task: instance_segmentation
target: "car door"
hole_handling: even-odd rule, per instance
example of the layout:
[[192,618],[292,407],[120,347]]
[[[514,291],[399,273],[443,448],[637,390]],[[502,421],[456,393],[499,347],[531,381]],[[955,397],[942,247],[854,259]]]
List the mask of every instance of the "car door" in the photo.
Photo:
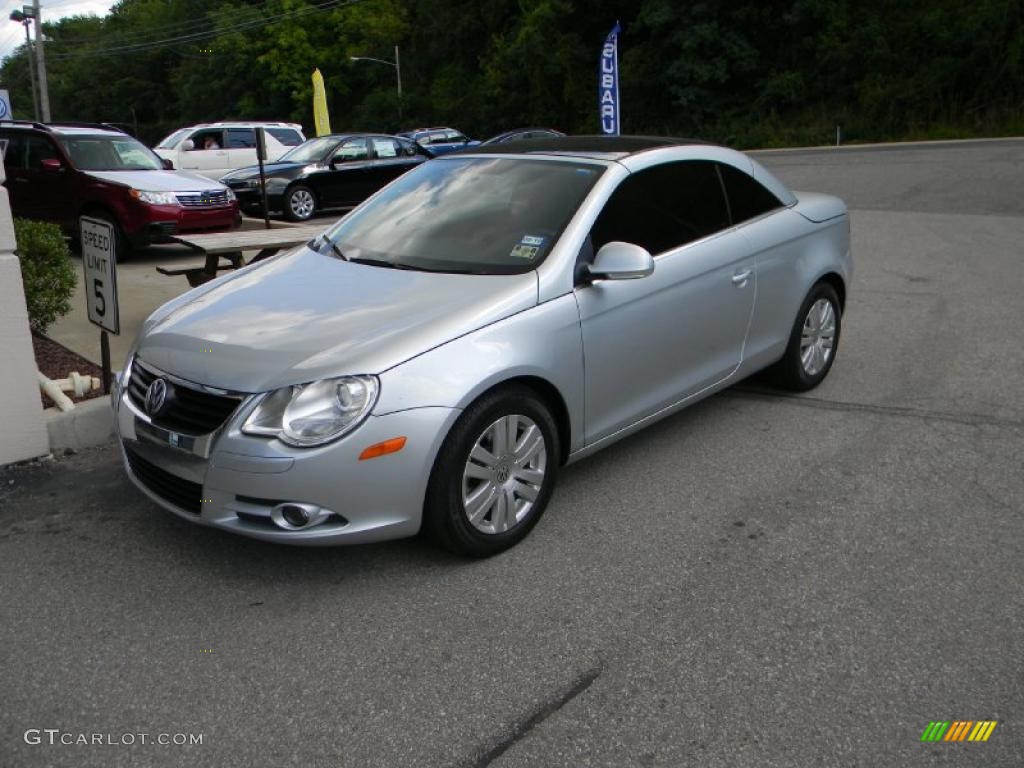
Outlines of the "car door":
[[26,156],[27,148],[25,131],[11,131],[0,134],[0,138],[8,143],[4,150],[5,182],[13,215],[19,217],[33,218],[37,216],[31,196],[30,181],[27,171]]
[[310,177],[309,181],[322,207],[348,206],[357,204],[370,195],[373,190],[370,173],[372,162],[370,158],[368,143],[365,136],[343,140],[336,148],[327,168]]
[[256,165],[258,161],[257,155],[255,131],[252,127],[230,127],[225,130],[228,161],[231,169],[237,169]]
[[182,150],[181,155],[181,169],[196,172],[213,179],[218,179],[230,170],[230,164],[228,152],[225,148],[225,138],[223,129],[203,129],[195,131],[190,137],[194,147],[190,150]]
[[74,218],[73,171],[68,166],[54,142],[49,136],[38,134],[29,134],[24,137],[25,151],[25,163],[17,184],[21,187],[26,209],[32,212],[28,216],[60,223]]
[[404,143],[389,137],[372,137],[370,141],[373,154],[373,161],[370,174],[374,192],[424,160],[425,156],[416,150],[415,146],[412,142]]
[[631,280],[582,282],[575,289],[581,320],[585,357],[586,443],[596,442],[669,407],[728,377],[739,366],[755,298],[756,274],[750,243],[732,228],[721,182],[712,162],[684,161],[664,164],[633,173],[614,192],[595,223],[581,258],[588,262],[602,245],[615,240],[641,245],[656,257],[653,275]]

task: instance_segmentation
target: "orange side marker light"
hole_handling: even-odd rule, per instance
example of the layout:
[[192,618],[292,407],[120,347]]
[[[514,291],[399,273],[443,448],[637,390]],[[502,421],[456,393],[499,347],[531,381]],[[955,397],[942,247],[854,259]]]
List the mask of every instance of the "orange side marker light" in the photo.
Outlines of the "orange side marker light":
[[364,449],[359,456],[360,461],[372,459],[389,454],[397,452],[403,449],[406,443],[406,437],[402,436],[389,439],[379,443],[370,446]]

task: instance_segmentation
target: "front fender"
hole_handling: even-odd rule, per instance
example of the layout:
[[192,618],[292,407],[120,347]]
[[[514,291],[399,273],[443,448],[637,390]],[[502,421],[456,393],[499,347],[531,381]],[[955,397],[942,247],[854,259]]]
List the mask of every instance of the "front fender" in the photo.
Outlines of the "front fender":
[[542,379],[555,388],[564,402],[570,423],[570,453],[582,447],[584,407],[584,360],[578,308],[573,294],[565,294],[439,346],[382,373],[380,395],[374,413],[380,415],[413,408],[432,407],[465,408],[485,392],[506,381],[519,377],[534,377]]

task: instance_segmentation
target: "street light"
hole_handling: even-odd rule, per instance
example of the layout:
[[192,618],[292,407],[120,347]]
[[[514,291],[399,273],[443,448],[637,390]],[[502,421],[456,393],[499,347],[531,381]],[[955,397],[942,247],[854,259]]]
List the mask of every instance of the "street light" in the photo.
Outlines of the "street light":
[[370,61],[394,67],[396,69],[398,102],[399,117],[402,121],[402,93],[401,74],[399,52],[399,47],[396,45],[394,49],[395,55],[394,61],[369,57],[355,56],[350,56],[350,61]]
[[[30,75],[30,79],[35,120],[39,122],[39,108],[36,85],[35,70],[35,64],[33,60],[33,51],[29,31],[29,27],[34,16],[33,8],[26,6],[24,11],[14,10],[9,16],[10,20],[23,25],[25,29],[27,58]],[[13,113],[10,118],[13,119]]]

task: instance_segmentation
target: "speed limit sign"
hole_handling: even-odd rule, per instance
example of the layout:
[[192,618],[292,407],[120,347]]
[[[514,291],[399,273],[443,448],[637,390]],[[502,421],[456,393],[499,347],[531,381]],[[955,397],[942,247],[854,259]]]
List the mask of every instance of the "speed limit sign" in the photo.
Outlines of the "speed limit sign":
[[80,221],[81,242],[88,318],[91,322],[112,333],[119,334],[119,313],[117,295],[115,242],[113,227],[110,222],[83,216]]

